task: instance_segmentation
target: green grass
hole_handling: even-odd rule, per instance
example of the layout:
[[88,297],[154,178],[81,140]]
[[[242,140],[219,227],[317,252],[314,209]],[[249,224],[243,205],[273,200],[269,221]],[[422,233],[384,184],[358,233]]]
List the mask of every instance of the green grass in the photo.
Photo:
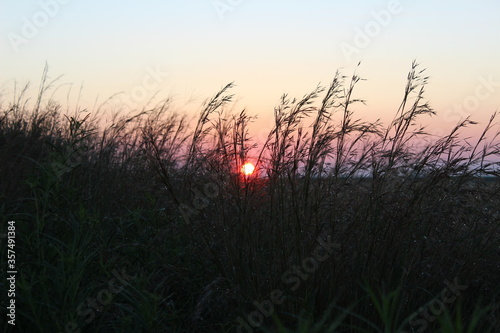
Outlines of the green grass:
[[[233,84],[228,84],[203,104],[194,122],[169,100],[133,113],[114,115],[111,125],[101,127],[104,110],[64,112],[62,106],[48,98],[56,82],[48,82],[46,70],[34,106],[27,102],[27,87],[0,110],[0,220],[6,233],[8,220],[16,220],[17,318],[15,329],[0,318],[2,332],[183,332],[237,332],[241,317],[254,332],[494,332],[499,328],[500,234],[500,155],[499,128],[495,112],[477,142],[461,140],[463,128],[480,125],[467,118],[462,120],[441,138],[431,138],[417,122],[436,113],[424,98],[427,76],[413,62],[401,105],[390,125],[356,119],[355,87],[363,81],[359,76],[346,77],[338,73],[327,87],[318,87],[298,100],[284,94],[274,110],[274,127],[263,144],[257,143],[248,131],[254,118],[245,111],[230,114]],[[256,163],[257,173],[245,178],[237,172],[247,159]],[[6,309],[7,284],[0,281],[1,307]],[[118,285],[117,273],[123,271],[132,278]],[[453,283],[465,286],[454,294],[450,289]],[[321,245],[327,241],[336,245],[326,252]],[[7,270],[6,255],[1,255],[1,270]]]

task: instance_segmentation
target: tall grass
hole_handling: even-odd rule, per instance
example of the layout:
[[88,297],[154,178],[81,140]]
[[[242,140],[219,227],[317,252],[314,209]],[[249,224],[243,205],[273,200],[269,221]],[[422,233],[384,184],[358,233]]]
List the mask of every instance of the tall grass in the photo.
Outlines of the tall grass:
[[[500,221],[500,147],[497,114],[493,114],[476,142],[462,139],[462,129],[480,124],[464,118],[440,138],[432,138],[417,122],[436,113],[424,97],[428,79],[417,63],[412,63],[401,103],[391,123],[366,122],[355,116],[356,105],[365,101],[355,97],[356,87],[364,80],[356,74],[349,78],[338,72],[327,87],[319,86],[299,99],[283,95],[274,110],[274,125],[263,144],[257,144],[249,130],[254,119],[246,110],[230,114],[232,82],[203,104],[194,122],[168,99],[136,112],[112,115],[111,125],[103,127],[104,110],[64,112],[62,106],[46,96],[56,83],[45,72],[34,105],[27,102],[27,86],[20,91],[0,114],[1,221],[16,220],[19,275],[17,300],[18,320],[15,329],[2,322],[4,331],[72,331],[70,322],[89,332],[126,331],[208,332],[237,331],[238,317],[245,319],[275,290],[281,290],[286,298],[252,330],[279,332],[395,332],[424,330],[414,322],[452,280],[467,287],[428,322],[425,329],[436,331],[493,331],[498,328]],[[109,302],[94,309],[92,321],[78,310],[92,308],[87,302],[107,286],[115,270],[123,269],[135,277]],[[311,272],[301,271],[292,284],[289,273],[309,260],[320,240],[326,237],[339,246]],[[256,173],[247,177],[239,173],[240,166],[250,159],[256,166]],[[1,282],[0,289],[6,295],[6,283]],[[5,256],[1,257],[2,269],[7,266]]]

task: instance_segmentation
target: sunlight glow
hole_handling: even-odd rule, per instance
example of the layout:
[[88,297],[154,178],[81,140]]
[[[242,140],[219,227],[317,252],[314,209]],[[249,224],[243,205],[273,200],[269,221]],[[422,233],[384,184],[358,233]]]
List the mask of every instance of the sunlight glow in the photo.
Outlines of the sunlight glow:
[[241,167],[241,171],[244,175],[248,176],[252,174],[254,172],[255,168],[255,167],[252,163],[248,162]]

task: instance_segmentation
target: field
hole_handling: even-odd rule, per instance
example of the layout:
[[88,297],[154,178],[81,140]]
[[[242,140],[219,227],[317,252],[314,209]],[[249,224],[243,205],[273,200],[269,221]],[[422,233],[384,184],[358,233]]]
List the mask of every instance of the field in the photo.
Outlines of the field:
[[[426,73],[414,62],[410,70],[403,100],[391,124],[369,123],[357,118],[352,109],[360,102],[354,91],[361,77],[337,75],[327,87],[318,87],[298,100],[284,94],[274,111],[275,125],[262,145],[256,142],[248,130],[254,118],[247,112],[228,113],[233,98],[230,83],[205,102],[194,120],[173,107],[170,99],[135,112],[116,114],[111,125],[101,126],[105,110],[70,112],[49,97],[53,84],[44,75],[37,100],[28,103],[22,89],[13,100],[0,105],[0,163],[1,269],[7,276],[8,221],[15,221],[16,295],[16,326],[8,325],[6,313],[9,281],[0,280],[2,315],[0,329],[5,332],[498,332],[500,328],[500,145],[497,113],[484,125],[464,118],[443,137],[433,138],[417,123],[436,113],[425,100]],[[475,141],[462,139],[461,130],[471,126],[483,126],[483,135]],[[239,170],[247,160],[255,164],[255,172],[244,176]]]

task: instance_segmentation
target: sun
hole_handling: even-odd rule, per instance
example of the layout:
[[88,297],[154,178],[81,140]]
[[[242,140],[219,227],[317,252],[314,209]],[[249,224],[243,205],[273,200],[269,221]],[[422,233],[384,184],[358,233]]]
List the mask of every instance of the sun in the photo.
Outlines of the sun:
[[244,164],[243,164],[241,168],[241,173],[243,173],[246,177],[254,173],[255,167],[252,163],[248,162]]

